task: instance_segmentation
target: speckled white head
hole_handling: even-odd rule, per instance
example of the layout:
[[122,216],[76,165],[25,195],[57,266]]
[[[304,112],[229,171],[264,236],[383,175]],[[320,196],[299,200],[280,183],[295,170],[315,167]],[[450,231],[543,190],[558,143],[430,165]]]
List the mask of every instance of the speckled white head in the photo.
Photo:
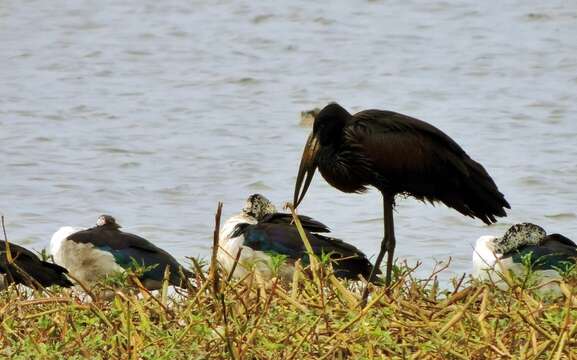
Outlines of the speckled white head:
[[260,194],[254,194],[248,197],[242,210],[246,214],[255,218],[259,220],[268,215],[277,212],[276,208],[269,199],[264,196]]
[[544,229],[537,225],[529,223],[522,223],[511,226],[503,236],[494,240],[494,250],[498,253],[505,254],[524,245],[536,245],[547,235]]
[[96,223],[97,226],[112,225],[119,228],[120,227],[117,223],[115,218],[109,215],[107,215],[103,214],[105,215],[100,215],[97,220]]

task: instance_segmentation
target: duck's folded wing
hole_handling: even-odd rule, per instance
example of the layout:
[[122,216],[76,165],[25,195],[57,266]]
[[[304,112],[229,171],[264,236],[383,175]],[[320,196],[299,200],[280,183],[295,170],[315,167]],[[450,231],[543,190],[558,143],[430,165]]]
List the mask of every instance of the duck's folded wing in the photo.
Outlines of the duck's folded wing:
[[120,250],[130,248],[138,249],[149,252],[164,252],[164,251],[142,237],[132,234],[119,231],[112,232],[106,231],[101,231],[98,229],[92,228],[87,230],[79,231],[68,236],[68,239],[80,243],[92,243],[95,247],[104,249],[108,248],[116,250]]
[[4,261],[7,245],[5,242],[0,243],[0,272],[6,273],[8,270],[17,282],[35,287],[35,284],[30,284],[27,277],[20,273],[20,270],[25,272],[45,287],[56,284],[65,287],[69,287],[73,284],[68,280],[64,274],[69,272],[66,269],[56,264],[40,260],[34,253],[27,249],[14,244],[9,244],[11,255],[18,268],[16,268]]
[[[300,222],[304,229],[310,232],[317,233],[327,233],[331,230],[324,224],[308,216],[302,215],[298,215]],[[293,218],[291,214],[283,213],[274,213],[268,215],[260,221],[260,223],[275,224],[286,224],[288,225],[293,224]]]
[[[243,245],[255,250],[283,255],[292,260],[302,259],[304,264],[308,264],[308,256],[303,241],[294,225],[276,224],[245,224],[238,224],[234,236],[244,236]],[[311,246],[314,254],[318,256],[327,255],[334,261],[333,266],[336,276],[344,278],[357,279],[359,275],[368,278],[373,267],[364,254],[355,247],[341,240],[304,231]]]
[[32,261],[40,261],[36,255],[31,251],[25,248],[18,245],[12,243],[8,243],[5,241],[0,241],[0,254],[1,252],[3,257],[6,252],[9,245],[11,255],[13,259],[20,259],[27,258]]
[[300,258],[306,251],[303,243],[298,232],[294,226],[283,224],[267,223],[249,224],[246,223],[237,225],[233,237],[243,236],[243,245],[249,247],[254,250],[279,254],[294,259]]
[[[253,225],[245,224],[238,226],[238,231],[235,232],[237,236],[241,234],[244,236],[244,245],[256,250],[268,252],[274,252],[288,256],[297,258],[306,253],[306,249],[299,233],[294,225],[263,223]],[[305,230],[305,233],[314,253],[319,256],[323,254],[335,253],[342,257],[359,256],[365,257],[359,249],[341,240],[311,233]]]
[[193,274],[181,266],[173,256],[140,236],[119,231],[100,231],[94,228],[74,233],[67,238],[78,243],[90,243],[100,250],[106,251],[112,254],[117,264],[124,268],[128,268],[136,263],[141,266],[150,267],[145,276],[161,280],[166,266],[170,266],[172,272],[171,276],[175,277],[178,276],[176,269],[181,268],[186,277]]
[[555,247],[559,247],[568,251],[570,250],[564,248],[572,248],[577,250],[577,244],[570,239],[560,234],[549,234],[539,243],[550,248]]
[[526,263],[530,258],[530,263],[532,270],[556,270],[564,268],[568,264],[573,264],[577,262],[577,248],[570,246],[559,246],[559,243],[551,246],[537,245],[526,245],[502,257],[503,262],[509,259],[516,264],[521,264]]

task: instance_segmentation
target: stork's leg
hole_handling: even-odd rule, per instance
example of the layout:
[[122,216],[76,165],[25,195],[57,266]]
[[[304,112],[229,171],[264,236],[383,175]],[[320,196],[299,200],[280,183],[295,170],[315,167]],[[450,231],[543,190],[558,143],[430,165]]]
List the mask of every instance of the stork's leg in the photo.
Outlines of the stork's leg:
[[[387,194],[383,194],[384,230],[384,235],[379,253],[368,280],[372,282],[375,278],[384,257],[385,253],[389,254],[387,261],[386,282],[386,286],[390,285],[391,280],[392,264],[394,253],[395,244],[393,218],[392,212],[393,208],[393,201],[394,197]],[[368,297],[368,285],[364,290],[362,304],[365,305]]]
[[390,286],[391,282],[392,272],[396,242],[394,231],[393,208],[393,202],[391,201],[389,206],[384,205],[385,219],[385,232],[387,240],[386,250],[387,252],[387,260],[386,275],[385,280],[386,286]]

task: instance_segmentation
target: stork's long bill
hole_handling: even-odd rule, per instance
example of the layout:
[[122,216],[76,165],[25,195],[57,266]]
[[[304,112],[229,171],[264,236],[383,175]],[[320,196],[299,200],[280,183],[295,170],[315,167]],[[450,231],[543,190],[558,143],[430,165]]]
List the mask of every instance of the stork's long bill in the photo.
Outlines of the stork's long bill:
[[295,187],[293,202],[295,209],[303,199],[313,178],[317,165],[317,156],[319,149],[319,144],[317,136],[312,132],[309,136],[304,149],[300,164]]

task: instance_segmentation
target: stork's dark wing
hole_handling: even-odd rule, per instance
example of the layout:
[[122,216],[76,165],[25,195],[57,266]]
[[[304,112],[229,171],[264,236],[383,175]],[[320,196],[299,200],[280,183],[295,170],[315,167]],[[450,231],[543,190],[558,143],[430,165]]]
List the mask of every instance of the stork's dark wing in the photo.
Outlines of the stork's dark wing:
[[506,216],[505,208],[511,208],[490,176],[481,164],[471,159],[457,143],[442,131],[427,123],[398,113],[376,110],[367,110],[356,114],[345,130],[345,136],[347,144],[361,149],[363,159],[373,171],[380,188],[389,189],[394,193],[406,193],[420,200],[432,202],[440,201],[465,215],[478,218],[488,224],[495,222],[495,216]]
[[365,110],[355,114],[353,117],[354,121],[359,124],[368,124],[373,131],[384,133],[411,134],[427,137],[433,139],[445,147],[450,149],[457,154],[462,155],[466,155],[465,151],[450,137],[442,131],[434,126],[424,121],[402,114],[390,111],[378,110]]
[[[327,233],[331,230],[324,224],[310,217],[302,215],[298,215],[301,224],[305,230],[316,233]],[[268,215],[261,220],[260,223],[279,224],[293,224],[293,218],[291,214],[283,213],[274,213]]]

